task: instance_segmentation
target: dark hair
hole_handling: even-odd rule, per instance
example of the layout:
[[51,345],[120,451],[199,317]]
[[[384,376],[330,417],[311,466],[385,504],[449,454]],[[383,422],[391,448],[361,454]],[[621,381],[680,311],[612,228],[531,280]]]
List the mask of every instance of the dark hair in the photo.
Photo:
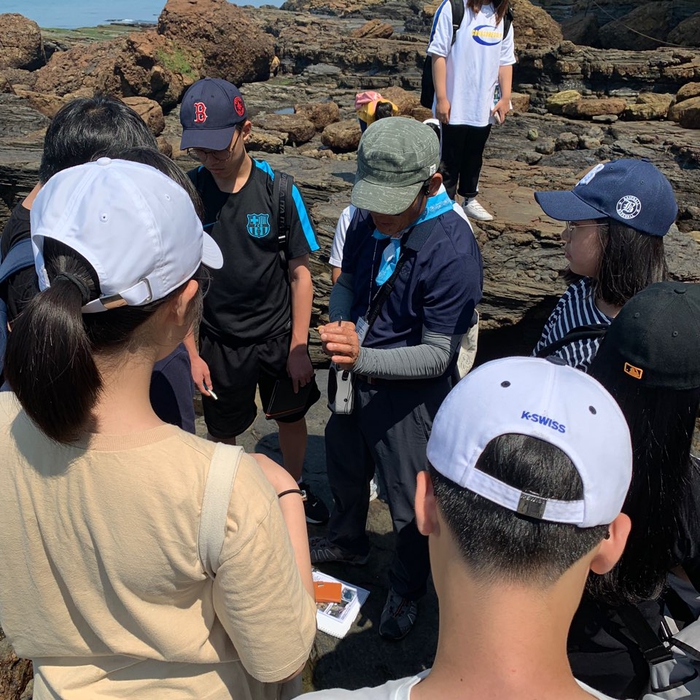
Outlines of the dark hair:
[[394,106],[390,101],[385,100],[381,100],[376,103],[375,109],[375,121],[393,116],[393,112]]
[[186,190],[192,201],[199,218],[203,221],[204,215],[204,206],[200,195],[193,183],[184,171],[168,156],[150,148],[136,147],[125,150],[118,155],[119,159],[145,164],[155,168],[169,177]]
[[651,284],[667,280],[668,272],[665,258],[663,237],[645,234],[612,219],[605,219],[601,223],[607,224],[601,234],[603,250],[595,283],[595,296],[612,305],[621,306],[636,294]]
[[[496,24],[499,24],[507,12],[509,5],[509,0],[493,0],[492,3],[496,12]],[[480,12],[484,5],[490,4],[490,0],[467,0],[467,7],[477,14]]]
[[[5,376],[27,414],[48,437],[60,443],[69,443],[90,427],[91,414],[103,385],[94,355],[115,355],[134,340],[134,333],[143,324],[166,302],[180,292],[184,285],[163,299],[144,306],[123,307],[100,313],[82,314],[82,305],[99,296],[98,276],[85,258],[61,242],[46,238],[44,245],[44,257],[51,286],[33,298],[16,320],[12,332],[8,337],[5,365]],[[84,296],[79,285],[59,273],[76,277],[89,294]],[[190,306],[193,322],[201,306],[201,301]]]
[[[425,125],[429,126],[440,142],[441,138],[441,133],[440,126],[433,123],[428,123]],[[422,122],[425,123],[427,122]]]
[[594,358],[589,373],[603,384],[617,401],[626,417],[630,430],[634,456],[632,481],[623,509],[632,519],[632,529],[621,559],[611,572],[602,576],[590,576],[587,589],[596,599],[615,605],[654,599],[661,594],[669,570],[679,562],[673,559],[679,535],[679,521],[694,522],[699,514],[689,512],[693,467],[690,453],[693,431],[700,401],[700,388],[681,391],[663,388],[643,387],[637,380]]
[[[586,528],[534,519],[509,510],[459,486],[439,473],[431,465],[430,470],[438,506],[461,551],[469,570],[477,577],[495,582],[537,582],[545,585],[553,583],[571,566],[600,542],[606,536],[607,526]],[[477,468],[515,487],[544,497],[562,500],[576,500],[583,497],[583,487],[579,474],[567,456],[558,447],[530,436],[507,434],[490,441],[477,462]]]
[[116,159],[127,148],[138,147],[158,149],[155,138],[142,118],[124,102],[112,96],[99,95],[91,98],[79,98],[68,103],[57,112],[47,130],[39,172],[39,180],[45,184],[51,176],[64,169],[90,161],[96,153]]
[[[123,307],[100,313],[82,314],[82,305],[99,296],[99,279],[94,269],[85,258],[64,244],[47,238],[44,244],[44,257],[51,286],[34,298],[17,318],[8,339],[4,370],[6,378],[28,415],[48,437],[61,443],[71,442],[88,428],[91,415],[102,387],[102,380],[93,355],[117,354],[133,340],[135,331],[155,313],[158,308],[181,291],[184,284],[163,299],[144,306]],[[201,199],[186,174],[168,157],[150,148],[134,148],[118,154],[123,159],[146,164],[159,170],[179,184],[188,192],[200,217],[202,210]],[[202,302],[202,283],[208,281],[209,272],[202,265],[193,278],[200,281],[200,290],[189,310],[192,323],[196,323],[201,314]],[[60,273],[76,276],[81,285],[75,283]],[[81,292],[80,285],[85,287],[87,294]]]

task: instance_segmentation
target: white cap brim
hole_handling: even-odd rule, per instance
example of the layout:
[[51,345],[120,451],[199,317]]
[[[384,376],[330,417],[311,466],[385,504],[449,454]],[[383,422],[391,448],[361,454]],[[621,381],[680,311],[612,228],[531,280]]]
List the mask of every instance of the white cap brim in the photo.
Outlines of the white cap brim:
[[223,255],[219,246],[213,238],[208,233],[204,232],[203,237],[203,245],[202,264],[212,269],[220,269],[223,265]]

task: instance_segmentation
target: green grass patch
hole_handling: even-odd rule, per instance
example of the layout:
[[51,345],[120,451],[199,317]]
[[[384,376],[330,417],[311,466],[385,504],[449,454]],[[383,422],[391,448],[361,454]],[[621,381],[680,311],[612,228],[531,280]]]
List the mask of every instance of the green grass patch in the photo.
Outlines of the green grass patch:
[[168,51],[161,49],[156,52],[156,57],[159,63],[166,69],[175,73],[179,73],[196,81],[199,77],[198,71],[192,66],[192,57],[182,50],[176,47],[172,49]]

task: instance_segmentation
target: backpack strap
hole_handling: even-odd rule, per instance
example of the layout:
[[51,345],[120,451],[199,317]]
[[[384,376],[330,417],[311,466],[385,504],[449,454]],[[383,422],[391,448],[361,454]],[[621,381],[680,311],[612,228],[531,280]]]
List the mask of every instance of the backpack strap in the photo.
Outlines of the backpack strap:
[[553,354],[565,346],[578,340],[603,338],[609,328],[609,324],[588,324],[586,325],[578,326],[569,331],[566,335],[558,340],[553,342],[541,349],[536,353],[536,357],[541,358],[545,358]]
[[456,35],[461,25],[464,15],[465,9],[464,0],[450,0],[452,8],[452,24],[453,30],[451,43],[454,44],[456,40]]
[[293,176],[281,171],[275,171],[273,183],[273,206],[277,206],[276,218],[279,249],[284,261],[287,262],[289,258],[289,236],[291,228],[291,217],[290,212],[293,200],[293,188],[294,180]]
[[218,443],[214,450],[206,480],[200,518],[198,537],[198,550],[200,561],[209,578],[215,578],[226,533],[228,510],[234,483],[243,451],[242,447]]
[[618,607],[618,614],[635,642],[642,652],[648,664],[652,665],[671,660],[673,656],[670,650],[652,628],[636,606],[628,604]]
[[10,249],[0,265],[0,284],[4,283],[11,276],[23,269],[34,266],[34,260],[31,239],[28,237],[15,242]]
[[[0,287],[3,287],[10,277],[20,271],[34,266],[34,257],[30,238],[26,237],[17,241],[13,244],[5,257],[0,264]],[[4,359],[8,336],[7,321],[8,316],[6,298],[6,290],[3,290],[0,300],[0,380],[3,374]]]
[[503,19],[504,23],[503,34],[502,40],[505,40],[512,25],[513,21],[513,13],[511,8],[509,7],[506,12]]

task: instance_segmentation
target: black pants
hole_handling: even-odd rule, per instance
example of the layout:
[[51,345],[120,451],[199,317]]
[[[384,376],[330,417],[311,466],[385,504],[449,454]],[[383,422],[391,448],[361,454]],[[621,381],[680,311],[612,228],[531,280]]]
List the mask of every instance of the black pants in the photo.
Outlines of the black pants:
[[441,170],[445,187],[449,196],[453,199],[457,193],[466,198],[475,197],[478,191],[478,183],[483,160],[483,154],[486,142],[490,134],[491,126],[479,127],[467,125],[457,125],[441,124]]
[[328,535],[330,542],[356,554],[366,554],[369,548],[369,540],[365,530],[369,504],[369,484],[377,467],[384,481],[396,539],[396,551],[389,574],[391,587],[403,597],[415,600],[424,595],[430,568],[427,539],[417,531],[414,510],[417,472],[427,469],[426,447],[434,416],[450,388],[449,379],[443,379],[390,382],[372,385],[356,380],[354,413],[347,415],[332,415],[326,427],[325,438],[328,476],[334,500]]

